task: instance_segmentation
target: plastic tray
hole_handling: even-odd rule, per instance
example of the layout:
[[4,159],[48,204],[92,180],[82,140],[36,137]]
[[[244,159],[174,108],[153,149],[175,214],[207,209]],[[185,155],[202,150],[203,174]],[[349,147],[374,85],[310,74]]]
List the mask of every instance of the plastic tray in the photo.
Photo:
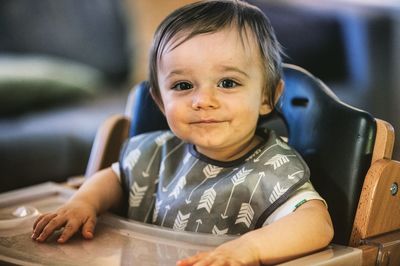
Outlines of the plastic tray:
[[57,232],[44,243],[39,243],[30,239],[33,222],[39,213],[44,213],[55,209],[62,205],[75,191],[51,182],[39,185],[0,195],[0,227],[0,249],[0,261],[23,265],[175,265],[177,260],[211,248],[233,238],[231,237],[185,232],[178,232],[157,226],[131,221],[112,214],[107,214],[100,217],[96,229],[94,240],[85,240],[78,234],[65,244],[57,244],[56,239],[60,232]]

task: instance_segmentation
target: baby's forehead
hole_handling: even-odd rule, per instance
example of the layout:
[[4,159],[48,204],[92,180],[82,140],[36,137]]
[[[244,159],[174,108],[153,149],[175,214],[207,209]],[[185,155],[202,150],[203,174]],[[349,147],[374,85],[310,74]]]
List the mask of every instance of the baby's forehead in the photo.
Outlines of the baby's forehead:
[[237,25],[230,25],[232,26],[227,26],[208,32],[203,29],[185,29],[178,32],[174,35],[171,35],[161,40],[161,47],[162,47],[160,55],[170,52],[184,43],[196,37],[203,35],[210,35],[218,33],[223,33],[228,34],[235,37],[233,41],[242,46],[244,51],[249,54],[256,53],[258,57],[261,57],[261,51],[258,39],[256,35],[250,28],[246,26],[240,27]]

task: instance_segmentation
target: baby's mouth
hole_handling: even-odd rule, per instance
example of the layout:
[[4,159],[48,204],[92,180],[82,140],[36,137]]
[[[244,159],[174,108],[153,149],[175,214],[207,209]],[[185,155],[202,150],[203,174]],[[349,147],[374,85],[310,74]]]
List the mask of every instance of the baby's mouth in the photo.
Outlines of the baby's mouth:
[[200,119],[202,120],[198,120],[190,122],[190,124],[196,124],[194,125],[198,124],[200,125],[203,124],[215,124],[227,122],[224,120],[208,119]]

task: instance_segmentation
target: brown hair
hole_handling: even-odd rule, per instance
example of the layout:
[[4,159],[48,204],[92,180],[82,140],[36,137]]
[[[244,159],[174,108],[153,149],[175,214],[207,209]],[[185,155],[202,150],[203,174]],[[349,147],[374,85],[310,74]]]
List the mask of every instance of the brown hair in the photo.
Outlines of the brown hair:
[[149,77],[150,87],[153,95],[161,100],[158,82],[158,63],[163,53],[166,46],[175,37],[179,34],[185,37],[173,47],[176,47],[187,40],[197,35],[216,32],[230,26],[236,27],[241,34],[246,33],[250,30],[254,35],[261,53],[263,64],[266,71],[266,80],[265,89],[268,102],[272,108],[274,107],[275,91],[281,79],[282,73],[281,50],[273,29],[268,19],[260,9],[245,2],[237,0],[213,0],[209,1],[202,1],[184,6],[176,10],[164,19],[158,27],[155,34],[150,52]]

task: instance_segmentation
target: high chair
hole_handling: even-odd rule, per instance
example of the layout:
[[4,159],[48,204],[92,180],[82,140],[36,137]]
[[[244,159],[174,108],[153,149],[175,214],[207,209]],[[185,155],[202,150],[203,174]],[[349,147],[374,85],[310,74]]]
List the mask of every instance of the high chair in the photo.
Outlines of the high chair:
[[[391,159],[394,143],[394,130],[389,123],[373,117],[368,113],[341,102],[325,84],[304,69],[293,65],[284,65],[285,89],[277,104],[273,117],[281,119],[286,127],[289,144],[301,154],[310,167],[312,184],[327,202],[335,230],[335,235],[332,243],[347,246],[356,247],[362,251],[362,265],[400,265],[400,193],[397,188],[400,183],[400,162]],[[168,128],[166,120],[153,101],[149,93],[147,82],[143,82],[134,88],[128,101],[125,115],[115,115],[104,122],[97,134],[92,150],[86,174],[88,176],[118,160],[120,147],[127,137],[150,131]],[[261,119],[259,123],[268,123],[274,118]]]

